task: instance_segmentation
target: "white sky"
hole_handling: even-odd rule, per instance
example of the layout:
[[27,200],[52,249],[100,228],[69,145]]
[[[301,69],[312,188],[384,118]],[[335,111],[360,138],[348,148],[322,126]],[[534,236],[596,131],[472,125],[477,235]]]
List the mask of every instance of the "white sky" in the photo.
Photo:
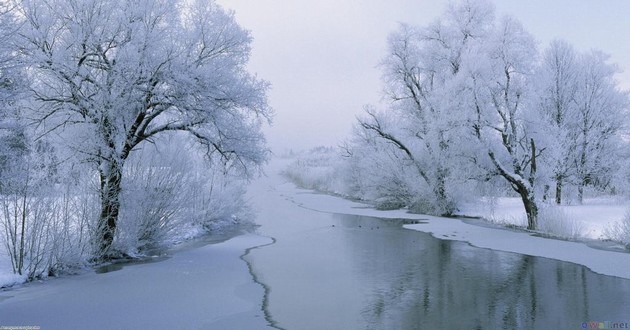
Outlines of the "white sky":
[[[254,38],[250,70],[273,85],[268,98],[276,113],[272,127],[265,129],[270,147],[277,153],[291,148],[299,150],[321,145],[334,146],[349,136],[353,123],[365,104],[376,104],[380,101],[382,88],[378,64],[385,55],[387,35],[401,22],[424,26],[441,15],[447,4],[446,0],[217,0],[223,7],[235,10],[238,24],[251,31]],[[540,43],[539,47],[544,48],[548,42],[555,38],[565,39],[581,50],[593,48],[600,49],[612,56],[611,61],[616,62],[624,72],[617,77],[623,88],[630,89],[630,0],[494,0],[498,16],[507,14],[518,18]]]

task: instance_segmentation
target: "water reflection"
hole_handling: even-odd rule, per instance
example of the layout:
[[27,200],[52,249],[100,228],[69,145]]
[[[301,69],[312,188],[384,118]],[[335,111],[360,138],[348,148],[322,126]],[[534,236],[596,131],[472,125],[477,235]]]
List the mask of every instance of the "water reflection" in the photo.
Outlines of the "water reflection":
[[596,274],[581,266],[548,259],[476,248],[462,242],[438,240],[427,234],[402,228],[403,220],[383,220],[377,218],[319,213],[303,210],[269,228],[265,234],[276,237],[276,244],[253,251],[248,259],[257,275],[269,288],[269,313],[280,327],[288,329],[310,329],[333,328],[356,329],[547,329],[581,328],[581,323],[593,320],[630,321],[630,281]]
[[[427,234],[403,229],[395,226],[379,226],[383,230],[375,235],[353,231],[347,231],[346,240],[349,248],[356,252],[353,259],[360,282],[374,284],[366,289],[369,293],[362,312],[367,329],[423,329],[430,328],[477,329],[495,328],[516,329],[580,328],[582,322],[592,320],[610,320],[627,321],[630,308],[630,281],[596,274],[581,266],[549,259],[475,248],[465,243],[439,240]],[[355,216],[335,215],[335,219],[342,223],[378,222],[383,220]]]

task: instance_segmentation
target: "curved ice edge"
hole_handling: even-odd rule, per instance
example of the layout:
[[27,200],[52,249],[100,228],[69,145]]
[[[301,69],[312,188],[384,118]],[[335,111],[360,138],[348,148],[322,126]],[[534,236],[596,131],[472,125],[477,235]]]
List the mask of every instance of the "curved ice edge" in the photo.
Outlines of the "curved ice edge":
[[416,220],[426,220],[426,223],[405,225],[405,228],[429,233],[438,239],[453,240],[466,242],[476,247],[553,259],[582,265],[599,274],[630,279],[630,253],[605,250],[591,247],[583,242],[577,242],[533,236],[532,232],[510,230],[505,228],[495,228],[468,223],[458,219],[422,215],[409,213],[404,210],[380,211],[368,205],[344,199],[340,197],[313,192],[308,194],[308,190],[301,189],[286,185],[282,185],[278,190],[291,201],[303,207],[323,212],[389,218]]
[[261,280],[254,270],[251,261],[247,258],[251,251],[265,247],[276,243],[276,239],[274,237],[259,235],[256,236],[270,240],[265,243],[260,244],[248,247],[240,257],[241,260],[246,263],[247,267],[249,273],[252,278],[253,282],[262,287],[264,293],[262,298],[261,309],[264,315],[265,320],[267,323],[268,327],[279,330],[283,330],[285,329],[280,327],[269,311],[268,307],[269,301],[269,296],[271,289],[268,285]]
[[413,224],[404,226],[405,228],[429,233],[438,239],[453,240],[466,242],[476,247],[553,259],[582,265],[599,274],[630,279],[630,254],[593,248],[582,242],[575,242],[534,236],[530,233],[490,228],[465,223],[461,220],[435,217],[431,217],[427,223],[419,225]]

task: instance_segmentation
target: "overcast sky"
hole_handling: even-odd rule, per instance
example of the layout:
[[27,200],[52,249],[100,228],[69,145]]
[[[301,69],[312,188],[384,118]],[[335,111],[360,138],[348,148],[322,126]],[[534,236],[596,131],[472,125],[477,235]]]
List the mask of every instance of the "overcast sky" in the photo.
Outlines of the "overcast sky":
[[[387,36],[401,22],[425,26],[443,13],[448,1],[442,0],[216,0],[224,7],[234,10],[239,24],[250,31],[254,38],[250,70],[271,83],[270,102],[276,113],[273,126],[265,130],[270,146],[277,153],[289,149],[301,150],[320,145],[334,146],[349,136],[353,123],[365,104],[379,104],[382,94],[378,64],[385,54]],[[580,50],[597,48],[611,55],[611,61],[616,62],[624,72],[617,77],[623,88],[630,89],[630,0],[496,0],[497,15],[510,15],[519,19],[525,27],[538,41],[541,49],[554,38],[566,39]]]

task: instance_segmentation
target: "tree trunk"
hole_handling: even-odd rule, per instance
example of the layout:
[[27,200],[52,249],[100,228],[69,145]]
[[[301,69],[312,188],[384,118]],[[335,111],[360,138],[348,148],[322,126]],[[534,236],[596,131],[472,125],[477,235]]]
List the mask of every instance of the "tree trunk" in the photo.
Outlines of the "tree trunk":
[[547,184],[545,184],[543,190],[543,194],[542,199],[543,203],[547,202],[548,199],[550,186]]
[[440,215],[445,216],[452,216],[455,211],[454,206],[447,193],[446,189],[446,184],[447,170],[442,167],[440,167],[437,172],[436,182],[433,190],[436,196],[437,201]]
[[520,195],[524,205],[527,217],[528,224],[526,229],[532,230],[537,230],[538,211],[538,207],[533,196],[527,190],[523,188],[519,188],[518,191]]
[[530,172],[528,176],[523,175],[521,170],[517,162],[513,162],[517,165],[514,166],[515,170],[512,172],[506,170],[496,158],[494,152],[490,151],[487,153],[501,176],[505,178],[510,183],[512,188],[518,193],[522,200],[526,212],[528,224],[526,229],[533,230],[537,230],[538,211],[538,207],[535,196],[535,187],[534,187],[537,170],[537,159],[536,146],[534,140],[530,138],[530,148],[531,152],[530,165]]
[[531,156],[530,169],[530,173],[528,179],[530,189],[526,189],[525,187],[521,186],[519,190],[521,195],[526,212],[528,221],[528,230],[537,230],[538,211],[538,207],[536,202],[535,193],[535,187],[534,187],[537,170],[537,158],[535,141],[532,137],[530,140]]
[[26,229],[27,211],[27,204],[26,206],[27,196],[25,189],[24,195],[20,198],[22,198],[21,230],[20,235],[20,245],[17,265],[18,273],[19,275],[23,275],[24,261],[26,253],[25,252]]
[[101,211],[98,226],[101,232],[99,246],[99,256],[106,259],[114,239],[120,207],[120,198],[122,178],[122,166],[115,162],[107,164],[108,171],[100,173],[101,187],[100,196],[101,194]]
[[[535,196],[535,191],[533,186],[534,180],[534,176],[536,172],[536,160],[534,156],[531,162],[531,173],[528,179],[530,185],[528,185],[522,180],[522,176],[518,176],[506,171],[503,167],[497,160],[493,152],[489,152],[490,158],[494,164],[500,175],[510,183],[513,190],[518,193],[522,200],[526,212],[528,224],[526,229],[533,230],[537,230],[538,211],[538,207]],[[532,146],[533,150],[532,155],[535,155],[535,147],[532,141]]]
[[556,176],[556,186],[555,199],[555,203],[558,205],[560,205],[562,200],[562,188],[563,182],[562,184],[563,179],[560,175]]

